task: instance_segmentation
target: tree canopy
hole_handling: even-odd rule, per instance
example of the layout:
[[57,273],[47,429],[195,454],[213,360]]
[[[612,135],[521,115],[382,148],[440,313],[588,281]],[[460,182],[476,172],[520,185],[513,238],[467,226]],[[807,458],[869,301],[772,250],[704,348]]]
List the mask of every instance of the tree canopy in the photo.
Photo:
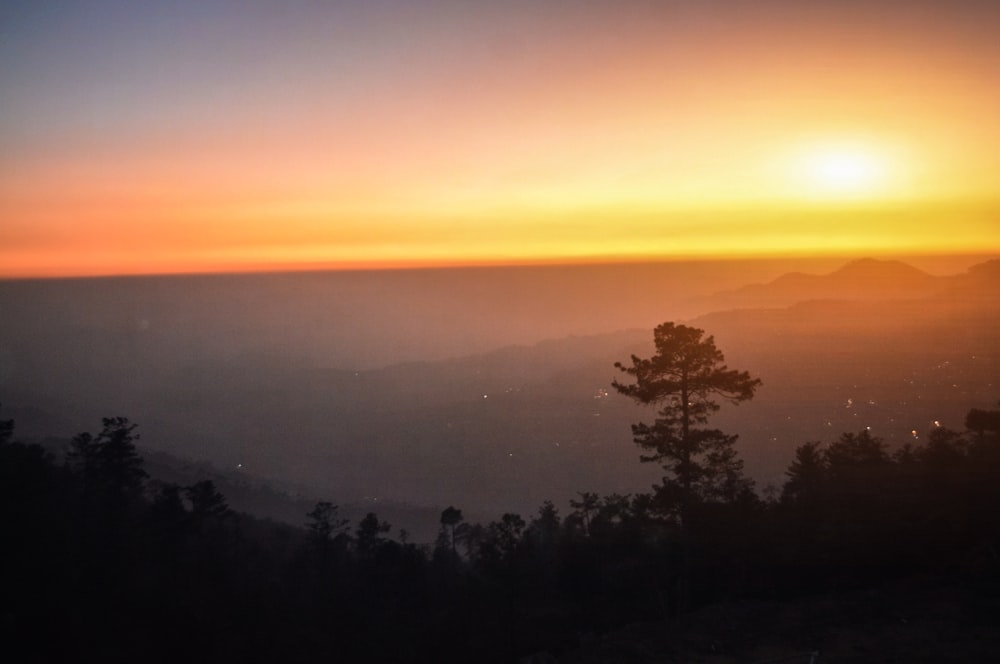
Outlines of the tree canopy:
[[615,363],[618,369],[635,379],[634,383],[612,382],[614,389],[640,403],[660,406],[653,424],[639,423],[632,426],[634,441],[648,453],[640,457],[643,462],[659,462],[668,474],[657,492],[664,510],[677,512],[683,521],[688,518],[692,503],[708,500],[733,500],[750,488],[750,481],[743,475],[742,464],[733,447],[737,437],[705,427],[711,414],[719,410],[719,398],[735,404],[752,398],[762,382],[747,372],[729,369],[712,336],[705,337],[702,329],[666,322],[654,329],[655,354],[649,359],[631,355],[631,366]]

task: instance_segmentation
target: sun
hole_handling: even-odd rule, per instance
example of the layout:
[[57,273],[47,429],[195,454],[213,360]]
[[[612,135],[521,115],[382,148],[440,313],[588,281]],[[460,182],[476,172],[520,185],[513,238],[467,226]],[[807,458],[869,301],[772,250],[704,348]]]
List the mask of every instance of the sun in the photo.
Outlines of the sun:
[[846,143],[808,146],[800,150],[791,167],[796,190],[805,197],[815,199],[853,199],[877,197],[887,193],[889,161],[885,155],[873,146]]
[[874,187],[881,178],[881,166],[872,155],[855,151],[829,151],[814,155],[808,162],[809,176],[816,184],[835,191],[857,191]]

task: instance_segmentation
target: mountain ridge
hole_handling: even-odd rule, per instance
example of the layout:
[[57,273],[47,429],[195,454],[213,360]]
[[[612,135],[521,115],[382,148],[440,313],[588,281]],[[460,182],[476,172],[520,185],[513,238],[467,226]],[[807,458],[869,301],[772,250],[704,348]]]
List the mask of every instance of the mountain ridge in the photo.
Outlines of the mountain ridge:
[[913,300],[925,299],[944,293],[977,287],[986,281],[996,281],[1000,270],[1000,259],[992,259],[972,266],[964,273],[942,276],[932,275],[900,260],[861,258],[846,263],[834,271],[824,274],[813,274],[795,271],[783,274],[766,283],[749,284],[736,289],[721,291],[698,300],[703,314],[731,309],[781,307],[812,300],[846,300],[877,301],[906,299]]

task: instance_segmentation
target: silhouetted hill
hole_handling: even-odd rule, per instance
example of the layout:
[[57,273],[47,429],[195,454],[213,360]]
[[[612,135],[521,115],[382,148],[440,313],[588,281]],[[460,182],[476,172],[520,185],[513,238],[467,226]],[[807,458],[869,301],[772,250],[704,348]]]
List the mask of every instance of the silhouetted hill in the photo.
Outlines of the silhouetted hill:
[[830,275],[831,279],[845,283],[853,283],[870,284],[874,281],[896,287],[923,287],[934,277],[901,261],[895,260],[879,260],[868,258],[864,258],[850,262]]
[[953,277],[935,277],[900,261],[890,260],[860,259],[849,263],[829,274],[820,275],[797,272],[785,274],[768,283],[748,285],[738,289],[719,293],[703,300],[702,307],[711,310],[723,310],[735,308],[753,308],[785,306],[808,300],[860,300],[871,301],[925,298],[945,290],[952,282]]
[[955,298],[980,297],[992,298],[996,300],[1000,299],[1000,259],[995,259],[970,267],[966,273],[953,276],[949,278],[944,294]]
[[[338,503],[337,495],[319,494],[315,488],[296,485],[274,478],[254,476],[240,469],[223,469],[207,461],[180,457],[161,450],[148,449],[140,446],[139,451],[152,484],[174,484],[184,487],[206,480],[212,481],[218,491],[224,495],[230,508],[239,512],[301,528],[306,521],[306,514],[321,500],[329,500],[338,504],[339,514],[355,525],[369,512],[377,511],[380,518],[393,526],[393,536],[403,527],[414,542],[432,543],[438,531],[440,513],[444,506],[414,506],[399,502],[366,500]],[[36,442],[49,451],[61,462],[69,445],[69,440],[49,438]]]

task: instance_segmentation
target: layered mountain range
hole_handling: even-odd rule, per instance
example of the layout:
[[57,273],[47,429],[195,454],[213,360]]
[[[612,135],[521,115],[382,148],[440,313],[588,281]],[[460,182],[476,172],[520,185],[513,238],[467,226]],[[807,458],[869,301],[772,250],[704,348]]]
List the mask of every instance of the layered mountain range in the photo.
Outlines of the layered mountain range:
[[[66,325],[66,308],[87,309],[55,284],[48,284],[49,299],[34,304],[9,284],[0,290],[0,309],[21,315],[0,331],[0,400],[24,437],[67,436],[98,425],[100,415],[126,415],[139,424],[144,446],[176,456],[207,461],[234,478],[275,478],[277,486],[294,486],[298,501],[322,498],[364,506],[411,504],[434,510],[449,504],[489,517],[507,510],[531,513],[545,498],[563,504],[578,491],[629,492],[646,490],[659,476],[659,468],[638,462],[638,450],[631,442],[630,423],[655,416],[612,391],[613,362],[651,353],[651,330],[643,325],[620,327],[618,318],[608,318],[605,331],[504,345],[491,351],[459,355],[366,368],[327,366],[292,357],[303,331],[226,353],[226,329],[236,338],[252,319],[281,327],[265,313],[283,309],[260,292],[260,309],[242,317],[235,308],[216,313],[187,311],[180,300],[157,312],[160,331],[113,329],[105,318]],[[789,273],[758,284],[680,299],[642,314],[647,321],[684,321],[713,335],[731,367],[748,370],[765,383],[754,400],[738,407],[724,406],[712,424],[740,436],[740,450],[760,489],[780,482],[796,445],[869,427],[893,445],[919,444],[931,426],[959,428],[969,407],[992,407],[1000,397],[1000,261],[992,259],[954,276],[933,276],[901,262],[865,259],[824,274]],[[425,292],[384,275],[384,285],[408,288],[407,312],[433,318],[413,321],[419,333],[431,336],[436,325],[445,337],[490,336],[447,311],[460,311],[462,302],[443,301],[440,290]],[[474,302],[478,312],[530,310],[530,316],[511,321],[520,340],[537,316],[540,339],[559,326],[555,304],[548,319],[514,274],[522,304],[498,287],[481,291],[496,299]],[[360,301],[342,293],[336,306],[357,312],[360,329],[366,308],[390,318],[364,290]],[[139,294],[121,298],[119,308],[146,316],[142,288],[118,286]],[[407,327],[381,328],[376,344],[408,344]],[[684,292],[683,270],[650,288],[658,293]],[[582,290],[566,282],[565,298],[587,298],[601,281],[593,276]],[[185,320],[222,336],[209,342],[189,337]],[[52,328],[33,335],[23,321],[43,322],[48,314]],[[480,314],[495,336],[506,318]],[[323,336],[325,321],[318,313],[309,335]],[[555,303],[560,291],[550,282],[539,288]],[[575,300],[566,310],[584,311]]]

